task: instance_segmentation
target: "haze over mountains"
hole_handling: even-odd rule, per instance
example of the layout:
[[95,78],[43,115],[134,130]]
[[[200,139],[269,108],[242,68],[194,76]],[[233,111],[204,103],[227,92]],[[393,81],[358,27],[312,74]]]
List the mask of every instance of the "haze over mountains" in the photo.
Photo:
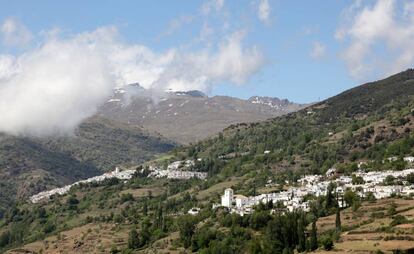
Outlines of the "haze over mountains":
[[247,100],[225,96],[218,96],[210,97],[199,91],[170,91],[154,94],[136,84],[126,88],[115,90],[113,97],[108,100],[100,109],[98,114],[107,118],[129,124],[142,126],[146,129],[158,132],[165,137],[180,143],[185,144],[201,140],[217,133],[231,124],[246,122],[255,122],[278,116],[300,109],[307,106],[276,98],[254,96]]

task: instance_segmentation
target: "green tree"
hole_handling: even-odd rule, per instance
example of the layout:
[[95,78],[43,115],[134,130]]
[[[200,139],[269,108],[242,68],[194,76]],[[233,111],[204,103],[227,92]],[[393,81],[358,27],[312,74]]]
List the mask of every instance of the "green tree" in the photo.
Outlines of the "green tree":
[[76,207],[77,205],[78,203],[79,205],[79,200],[77,198],[75,194],[71,195],[67,200],[67,204],[71,207]]
[[367,192],[366,195],[365,199],[368,201],[373,202],[377,201],[376,200],[375,195],[371,192]]
[[336,232],[339,233],[341,232],[341,224],[340,211],[339,206],[336,210],[336,221],[335,219]]
[[386,176],[386,177],[383,182],[384,185],[394,185],[395,179],[395,177],[391,175],[390,175]]
[[10,243],[11,238],[10,233],[9,231],[7,231],[3,232],[0,236],[0,248],[2,248],[6,246]]
[[314,221],[313,219],[312,225],[310,244],[310,250],[313,251],[317,249],[318,248],[317,231],[316,222],[316,218]]
[[325,207],[325,208],[328,212],[330,209],[330,208],[337,207],[337,200],[336,200],[334,192],[336,188],[336,184],[332,182],[328,185],[327,191]]
[[397,205],[393,202],[393,203],[390,204],[387,211],[387,215],[389,216],[393,215],[397,213],[396,210]]
[[352,176],[352,184],[356,185],[363,184],[364,184],[364,181],[362,177],[360,176],[356,176],[354,173]]
[[352,205],[352,211],[355,212],[360,208],[361,204],[361,203],[358,199],[356,202],[355,200],[353,204]]
[[156,213],[155,224],[157,228],[163,230],[164,232],[164,223],[163,208],[161,203],[159,203]]
[[144,201],[143,208],[143,212],[144,216],[147,216],[148,212],[148,206],[147,201]]
[[256,239],[251,240],[249,246],[249,253],[255,254],[259,254],[263,253],[263,250],[259,240],[255,238]]
[[150,224],[149,219],[145,219],[142,224],[141,236],[141,240],[140,245],[143,246],[149,243],[151,239],[150,226]]
[[344,194],[344,200],[347,206],[352,206],[353,204],[358,198],[356,194],[356,193],[351,190],[346,190]]
[[138,233],[136,229],[132,229],[129,233],[128,244],[128,248],[132,249],[136,249],[140,247],[140,241]]
[[333,241],[331,237],[331,236],[326,235],[328,236],[324,236],[321,240],[321,243],[324,249],[328,251],[331,250],[332,250],[333,246],[334,246]]
[[178,224],[179,228],[180,238],[185,248],[187,248],[192,245],[191,244],[192,237],[194,233],[195,227],[195,222],[193,218],[189,216],[184,216],[179,220]]
[[414,173],[411,173],[407,175],[406,179],[410,184],[414,184]]
[[110,250],[110,254],[116,254],[120,252],[117,248],[117,246],[116,245],[112,245]]
[[306,223],[306,219],[304,214],[301,214],[301,215],[297,223],[298,225],[297,229],[298,239],[298,251],[301,252],[305,251],[306,249],[306,240],[305,231]]
[[399,214],[395,216],[392,221],[391,220],[390,226],[392,226],[392,227],[397,225],[407,223],[408,221],[406,217],[402,215]]

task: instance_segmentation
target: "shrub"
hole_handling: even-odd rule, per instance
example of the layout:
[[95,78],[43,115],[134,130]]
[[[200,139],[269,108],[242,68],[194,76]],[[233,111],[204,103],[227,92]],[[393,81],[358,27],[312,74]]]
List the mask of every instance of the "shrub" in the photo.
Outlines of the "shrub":
[[407,223],[408,221],[406,217],[402,215],[396,215],[393,219],[390,224],[390,226],[395,226],[401,224]]
[[324,249],[325,250],[330,251],[328,250],[332,250],[334,245],[331,236],[326,236],[321,239],[321,244]]

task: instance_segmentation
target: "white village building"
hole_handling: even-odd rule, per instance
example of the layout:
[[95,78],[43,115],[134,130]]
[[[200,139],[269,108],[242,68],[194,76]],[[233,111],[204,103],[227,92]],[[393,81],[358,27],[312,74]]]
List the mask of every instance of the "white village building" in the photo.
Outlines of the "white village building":
[[225,190],[224,194],[221,198],[221,205],[225,207],[231,208],[233,204],[233,190],[230,188],[229,188]]

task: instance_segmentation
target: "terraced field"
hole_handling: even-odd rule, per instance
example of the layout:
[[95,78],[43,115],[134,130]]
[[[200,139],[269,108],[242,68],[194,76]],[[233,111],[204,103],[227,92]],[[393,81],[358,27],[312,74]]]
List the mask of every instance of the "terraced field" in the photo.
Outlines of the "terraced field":
[[[383,199],[371,203],[365,202],[356,212],[349,208],[342,211],[341,215],[343,231],[338,242],[334,246],[335,253],[371,253],[380,250],[386,253],[391,253],[395,250],[414,250],[414,200],[394,199]],[[317,224],[319,233],[329,230],[333,230],[335,226],[335,215],[319,219]],[[409,222],[393,226],[392,221],[399,215],[405,216]],[[395,212],[389,214],[394,209],[390,208],[395,205]],[[317,253],[329,253],[325,251],[317,251]]]

